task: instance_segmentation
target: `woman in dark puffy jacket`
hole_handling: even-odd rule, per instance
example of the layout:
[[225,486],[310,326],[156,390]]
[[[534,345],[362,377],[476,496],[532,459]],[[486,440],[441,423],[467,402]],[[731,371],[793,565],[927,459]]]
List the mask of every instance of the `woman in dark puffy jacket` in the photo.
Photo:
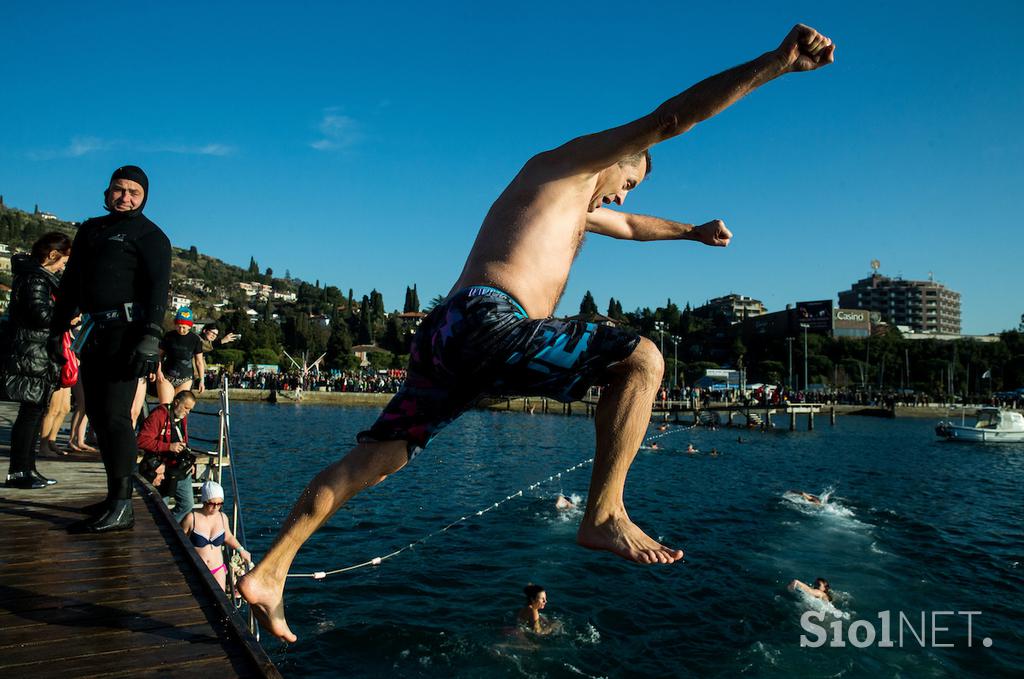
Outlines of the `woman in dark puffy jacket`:
[[44,234],[33,246],[30,254],[19,254],[12,257],[13,284],[8,312],[9,316],[8,341],[3,362],[3,390],[8,400],[20,402],[18,414],[12,429],[9,473],[5,485],[12,488],[32,489],[45,487],[57,482],[41,475],[35,468],[35,444],[40,432],[40,422],[58,382],[59,367],[49,359],[46,347],[59,278],[57,274],[62,271],[71,252],[71,239],[60,231]]

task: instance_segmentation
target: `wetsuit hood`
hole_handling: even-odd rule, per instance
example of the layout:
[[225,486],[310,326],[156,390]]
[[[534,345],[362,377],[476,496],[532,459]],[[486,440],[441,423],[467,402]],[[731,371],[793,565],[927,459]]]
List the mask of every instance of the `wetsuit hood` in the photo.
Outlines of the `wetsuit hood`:
[[[118,168],[114,171],[108,184],[108,188],[104,192],[104,207],[111,215],[116,220],[124,219],[141,215],[148,200],[149,192],[148,176],[140,167],[132,165],[127,165]],[[109,204],[109,185],[120,178],[138,183],[143,189],[143,199],[137,209],[125,212],[118,212],[113,210]]]

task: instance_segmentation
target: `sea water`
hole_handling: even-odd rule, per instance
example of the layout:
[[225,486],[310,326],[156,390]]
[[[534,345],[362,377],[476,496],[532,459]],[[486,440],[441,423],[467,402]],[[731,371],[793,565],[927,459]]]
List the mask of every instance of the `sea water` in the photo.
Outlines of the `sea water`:
[[[631,519],[665,544],[686,550],[684,563],[647,567],[576,546],[574,537],[589,485],[589,465],[528,490],[530,485],[593,456],[593,422],[583,417],[476,411],[463,415],[406,468],[348,503],[307,543],[294,562],[294,572],[326,571],[391,553],[466,515],[468,519],[383,563],[321,580],[289,579],[286,591],[287,618],[300,640],[289,648],[263,635],[264,644],[286,677],[584,677],[1021,676],[1024,672],[1024,496],[1024,445],[976,446],[941,442],[932,434],[932,421],[846,417],[813,431],[763,433],[739,429],[649,429],[660,445],[636,455],[624,496]],[[304,485],[325,465],[339,458],[376,415],[374,409],[303,405],[234,404],[232,430],[249,549],[260,559]],[[515,611],[524,604],[522,589],[529,582],[545,586],[549,603],[543,614],[560,623],[561,632],[544,638],[516,631]],[[833,604],[808,600],[786,588],[794,578],[810,583],[819,576],[831,582]],[[807,614],[819,615],[826,643],[800,621]],[[525,493],[478,517],[474,514],[520,490]],[[814,506],[788,491],[818,494],[825,503]],[[555,509],[559,493],[575,500],[576,509]],[[857,622],[856,646],[848,631]],[[686,454],[688,443],[705,452]]]

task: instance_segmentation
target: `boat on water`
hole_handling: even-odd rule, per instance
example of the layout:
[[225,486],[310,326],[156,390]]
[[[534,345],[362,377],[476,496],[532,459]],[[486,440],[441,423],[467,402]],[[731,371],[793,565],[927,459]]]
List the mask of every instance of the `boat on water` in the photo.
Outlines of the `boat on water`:
[[953,441],[976,442],[1024,442],[1024,415],[1018,412],[1005,410],[994,407],[987,407],[978,409],[976,423],[972,427],[962,423],[958,425],[950,421],[942,421],[936,427],[936,433],[939,437]]

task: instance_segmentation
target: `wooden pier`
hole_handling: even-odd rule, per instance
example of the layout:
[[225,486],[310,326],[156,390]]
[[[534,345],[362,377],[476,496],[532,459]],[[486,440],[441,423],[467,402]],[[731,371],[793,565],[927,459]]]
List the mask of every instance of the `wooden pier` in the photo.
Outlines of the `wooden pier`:
[[[667,421],[670,417],[676,423],[687,422],[709,424],[713,423],[728,426],[765,427],[771,429],[775,427],[773,417],[780,413],[788,415],[790,432],[797,430],[797,415],[805,416],[808,431],[815,428],[814,417],[824,411],[828,412],[830,425],[836,425],[837,407],[833,405],[790,403],[786,404],[754,404],[724,403],[714,402],[706,406],[696,405],[690,401],[654,401],[652,409],[652,418],[660,417]],[[564,403],[541,397],[513,397],[488,399],[483,406],[492,409],[538,413],[559,413],[565,415],[577,414],[592,417],[596,414],[598,398],[589,396],[582,400],[571,403]],[[719,422],[724,416],[725,422]]]
[[[279,677],[278,671],[231,607],[151,486],[136,478],[135,529],[101,535],[71,535],[65,526],[83,517],[78,508],[100,499],[106,487],[103,466],[95,456],[78,455],[74,458],[39,459],[39,471],[60,483],[42,490],[17,490],[0,487],[0,677],[117,677],[162,676]],[[8,404],[3,404],[2,425],[14,418]],[[5,475],[7,460],[0,458]],[[6,444],[0,450],[6,458]]]

